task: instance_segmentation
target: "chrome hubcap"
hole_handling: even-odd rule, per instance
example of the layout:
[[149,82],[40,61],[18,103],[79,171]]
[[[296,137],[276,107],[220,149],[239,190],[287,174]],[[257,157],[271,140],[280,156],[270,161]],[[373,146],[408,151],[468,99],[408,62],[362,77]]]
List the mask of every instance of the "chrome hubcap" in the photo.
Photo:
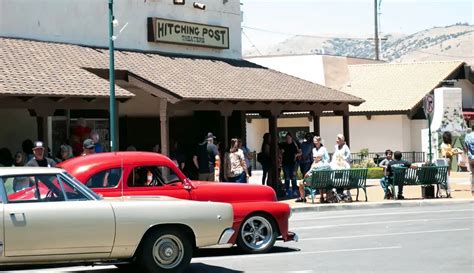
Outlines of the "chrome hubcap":
[[270,244],[272,240],[273,235],[273,231],[272,226],[268,220],[263,217],[259,216],[253,216],[246,220],[243,225],[241,229],[241,237],[245,245],[250,248],[257,250],[266,248]]
[[183,245],[180,239],[173,235],[164,235],[157,239],[153,247],[153,257],[156,263],[161,267],[165,269],[170,269],[176,267],[182,261],[184,254],[183,249]]

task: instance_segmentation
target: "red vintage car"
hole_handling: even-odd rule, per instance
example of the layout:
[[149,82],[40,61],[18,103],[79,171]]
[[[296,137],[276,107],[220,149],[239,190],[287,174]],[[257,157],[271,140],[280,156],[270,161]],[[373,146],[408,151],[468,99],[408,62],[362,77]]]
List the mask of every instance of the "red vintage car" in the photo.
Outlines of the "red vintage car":
[[293,233],[288,231],[288,220],[292,211],[288,204],[277,202],[275,191],[268,186],[234,183],[224,183],[193,181],[186,177],[169,158],[161,154],[145,152],[116,152],[114,153],[102,153],[70,159],[58,165],[94,191],[106,197],[133,196],[146,196],[163,195],[183,199],[231,203],[234,210],[234,222],[233,227],[237,232],[230,241],[246,253],[264,253],[273,247],[276,239],[287,241],[296,240],[297,236]]

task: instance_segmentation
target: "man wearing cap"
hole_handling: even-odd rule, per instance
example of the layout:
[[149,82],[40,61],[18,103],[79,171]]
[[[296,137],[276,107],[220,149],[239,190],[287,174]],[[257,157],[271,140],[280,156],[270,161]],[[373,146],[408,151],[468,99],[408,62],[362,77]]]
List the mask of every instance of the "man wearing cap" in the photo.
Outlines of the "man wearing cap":
[[45,148],[43,142],[37,140],[34,144],[33,149],[33,153],[34,157],[29,161],[27,162],[25,166],[32,167],[54,167],[56,166],[56,162],[52,159],[44,156]]
[[91,139],[85,139],[83,143],[83,154],[82,152],[81,156],[84,156],[96,153],[95,152],[95,144],[93,140]]
[[215,137],[210,131],[205,138],[204,142],[198,145],[197,151],[193,157],[193,161],[195,165],[199,172],[199,180],[204,181],[214,181],[214,165],[216,161],[220,161],[219,152],[217,147],[214,143]]

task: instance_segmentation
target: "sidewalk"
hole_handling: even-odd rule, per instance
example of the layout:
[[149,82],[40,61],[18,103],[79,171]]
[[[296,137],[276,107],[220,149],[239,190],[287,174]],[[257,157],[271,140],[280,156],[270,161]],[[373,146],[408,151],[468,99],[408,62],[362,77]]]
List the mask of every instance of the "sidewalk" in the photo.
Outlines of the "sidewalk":
[[[460,173],[452,172],[450,178],[451,194],[452,198],[444,198],[422,199],[421,186],[404,186],[404,200],[383,200],[384,194],[378,179],[367,179],[367,188],[368,202],[365,202],[365,195],[363,190],[359,188],[359,202],[355,201],[357,190],[351,190],[352,197],[355,202],[344,203],[323,204],[319,203],[319,195],[315,195],[315,202],[313,205],[309,196],[306,203],[296,203],[294,198],[280,201],[289,204],[294,212],[307,211],[321,211],[334,210],[357,209],[382,208],[391,207],[414,207],[447,204],[474,203],[474,199],[471,192],[471,186],[470,173]],[[262,171],[252,171],[252,176],[249,182],[252,184],[261,184]],[[446,196],[445,190],[440,190],[442,196]]]

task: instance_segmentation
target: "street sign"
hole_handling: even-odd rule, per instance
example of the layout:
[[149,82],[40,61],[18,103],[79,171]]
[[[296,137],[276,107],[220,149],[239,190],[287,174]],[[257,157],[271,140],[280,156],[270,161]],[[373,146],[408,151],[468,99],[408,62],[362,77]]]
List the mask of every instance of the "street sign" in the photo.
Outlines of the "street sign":
[[428,119],[429,139],[429,153],[428,158],[429,156],[429,162],[432,163],[432,159],[433,155],[432,150],[432,136],[431,127],[432,117],[434,109],[434,96],[431,94],[429,94],[424,97],[423,102],[423,106],[426,118]]
[[426,117],[431,116],[434,110],[434,96],[430,94],[429,94],[425,96],[423,102],[423,106],[425,114]]

